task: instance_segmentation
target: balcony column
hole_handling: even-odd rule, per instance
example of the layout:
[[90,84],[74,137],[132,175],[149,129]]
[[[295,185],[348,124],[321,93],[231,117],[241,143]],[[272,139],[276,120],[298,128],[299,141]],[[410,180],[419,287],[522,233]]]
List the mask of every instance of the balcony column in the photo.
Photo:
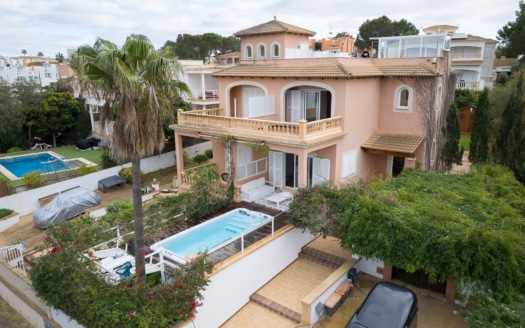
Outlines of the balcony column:
[[181,176],[184,169],[183,147],[182,142],[182,136],[178,134],[176,130],[174,131],[175,147],[176,158],[177,174],[177,178],[179,186],[181,182]]
[[202,93],[202,97],[204,100],[208,98],[206,98],[205,80],[205,76],[202,72],[201,74],[201,85]]
[[308,158],[307,154],[304,150],[298,153],[298,169],[297,167],[298,173],[298,186],[299,188],[306,187],[307,185],[308,162]]

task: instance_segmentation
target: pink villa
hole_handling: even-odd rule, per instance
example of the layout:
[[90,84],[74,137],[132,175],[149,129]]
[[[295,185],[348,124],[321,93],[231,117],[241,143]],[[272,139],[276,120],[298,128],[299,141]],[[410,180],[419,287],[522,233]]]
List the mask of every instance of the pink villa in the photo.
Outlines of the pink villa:
[[[278,191],[292,191],[298,188],[327,182],[335,187],[362,179],[367,182],[372,175],[395,176],[404,168],[434,169],[440,167],[438,155],[443,143],[441,128],[445,121],[446,112],[453,98],[455,78],[451,73],[450,38],[445,35],[427,35],[380,38],[371,58],[353,57],[353,39],[347,35],[341,42],[311,42],[315,32],[274,19],[268,22],[234,33],[241,41],[240,62],[217,71],[212,74],[218,81],[219,108],[178,112],[178,123],[172,126],[175,136],[179,187],[183,190],[188,187],[189,181],[184,173],[182,136],[212,140],[213,162],[219,174],[232,172],[229,163],[233,162],[237,200],[241,199],[250,201],[268,194],[253,192],[264,182]],[[231,153],[222,144],[225,138],[232,141]],[[243,186],[251,182],[249,190]]]

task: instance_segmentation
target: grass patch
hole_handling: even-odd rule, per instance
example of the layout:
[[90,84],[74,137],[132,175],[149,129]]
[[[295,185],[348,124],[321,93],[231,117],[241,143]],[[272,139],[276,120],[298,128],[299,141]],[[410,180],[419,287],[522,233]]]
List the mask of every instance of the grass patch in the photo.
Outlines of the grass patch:
[[461,134],[460,139],[459,146],[460,150],[463,145],[464,151],[468,151],[470,150],[471,136],[470,134]]
[[150,185],[154,178],[160,183],[160,187],[165,185],[170,184],[170,188],[171,188],[174,176],[178,175],[177,174],[176,166],[173,166],[153,172],[144,175],[143,184],[144,185]]

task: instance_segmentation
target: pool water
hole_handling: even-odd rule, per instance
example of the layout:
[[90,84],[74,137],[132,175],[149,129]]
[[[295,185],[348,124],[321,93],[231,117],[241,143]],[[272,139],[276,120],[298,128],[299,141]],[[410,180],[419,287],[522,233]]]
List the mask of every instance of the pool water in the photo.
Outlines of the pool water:
[[68,161],[67,165],[63,160],[48,153],[38,153],[29,155],[19,156],[0,159],[0,165],[1,165],[19,179],[25,174],[31,172],[38,171],[41,173],[48,173],[65,170],[71,168],[79,166],[81,163],[78,161]]
[[225,244],[235,240],[240,237],[242,233],[253,228],[263,225],[271,221],[273,217],[269,216],[265,214],[245,209],[237,209],[200,224],[154,244],[150,248],[155,251],[164,249],[181,256],[186,257],[191,254],[199,254],[207,250],[210,252],[221,247]]

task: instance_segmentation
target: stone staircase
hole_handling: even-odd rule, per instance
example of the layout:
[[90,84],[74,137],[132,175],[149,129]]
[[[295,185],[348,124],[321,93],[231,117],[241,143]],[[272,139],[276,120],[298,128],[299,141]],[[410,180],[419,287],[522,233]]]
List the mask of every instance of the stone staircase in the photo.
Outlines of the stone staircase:
[[[345,259],[325,252],[308,246],[304,246],[298,256],[301,259],[335,270],[347,261]],[[250,301],[255,303],[295,323],[300,324],[302,315],[290,309],[289,308],[255,292],[250,297]]]

